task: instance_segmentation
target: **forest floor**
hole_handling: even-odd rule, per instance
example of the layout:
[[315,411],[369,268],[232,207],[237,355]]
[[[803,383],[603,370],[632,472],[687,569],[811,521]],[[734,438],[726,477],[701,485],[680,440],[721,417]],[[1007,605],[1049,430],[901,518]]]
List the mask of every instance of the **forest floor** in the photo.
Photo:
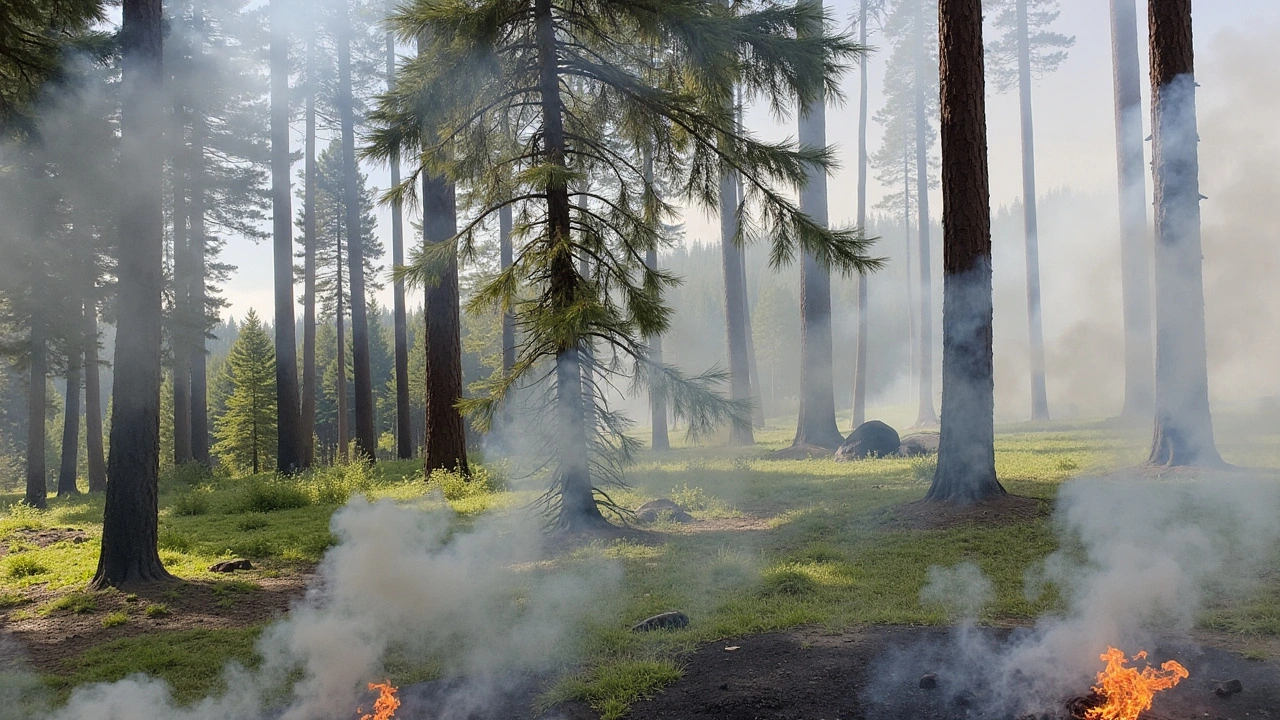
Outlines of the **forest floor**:
[[[1003,485],[1020,499],[1012,510],[986,517],[930,518],[911,508],[928,487],[933,460],[898,458],[839,463],[826,459],[773,459],[769,453],[788,445],[789,432],[780,421],[748,452],[688,447],[643,455],[627,475],[631,487],[613,496],[626,507],[664,496],[687,508],[695,520],[686,524],[664,521],[612,537],[552,544],[549,566],[606,560],[620,567],[619,579],[603,591],[599,606],[572,639],[573,662],[535,678],[517,702],[571,718],[623,716],[665,718],[864,717],[839,708],[835,685],[799,685],[795,698],[777,697],[776,669],[840,678],[841,653],[871,653],[893,638],[949,624],[945,609],[920,601],[929,567],[973,560],[993,583],[994,595],[976,621],[991,628],[1025,626],[1062,604],[1055,592],[1031,601],[1022,591],[1025,574],[1059,546],[1051,518],[1058,486],[1071,477],[1131,466],[1142,459],[1149,430],[1098,422],[1001,427],[997,440],[997,469]],[[18,494],[0,497],[0,604],[0,692],[13,672],[35,671],[47,700],[63,702],[73,687],[142,672],[168,681],[178,702],[190,702],[219,690],[227,661],[256,665],[255,638],[305,592],[324,553],[334,543],[328,519],[352,494],[390,498],[403,505],[427,509],[451,506],[460,529],[491,513],[520,512],[538,494],[534,488],[507,488],[497,476],[469,486],[444,476],[428,487],[414,462],[330,469],[287,483],[266,476],[208,479],[180,469],[166,475],[161,492],[161,555],[180,582],[131,592],[84,592],[97,560],[102,502],[99,497],[52,499],[47,512],[17,506]],[[1280,657],[1280,575],[1277,571],[1257,595],[1216,600],[1200,619],[1200,643],[1267,666]],[[1219,444],[1227,460],[1250,467],[1280,468],[1280,436],[1256,418],[1219,419]],[[447,658],[417,662],[401,659],[386,666],[389,678],[409,690],[449,676]],[[690,627],[677,632],[631,633],[632,623],[670,609],[689,615]],[[211,564],[230,557],[250,558],[255,568],[228,576],[207,571]],[[799,714],[769,711],[767,704],[803,708],[803,697],[834,699]],[[683,712],[691,693],[704,700],[702,712]],[[726,672],[751,681],[720,680]]]

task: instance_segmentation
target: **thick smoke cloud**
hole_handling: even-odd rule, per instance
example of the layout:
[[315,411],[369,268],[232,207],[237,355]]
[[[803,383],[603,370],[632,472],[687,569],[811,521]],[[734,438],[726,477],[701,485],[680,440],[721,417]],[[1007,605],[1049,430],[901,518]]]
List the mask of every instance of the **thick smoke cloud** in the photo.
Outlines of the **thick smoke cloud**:
[[588,616],[595,600],[617,582],[616,566],[590,563],[552,572],[541,567],[542,536],[536,523],[504,518],[483,518],[473,530],[455,531],[450,511],[422,512],[384,500],[372,504],[358,497],[334,516],[330,527],[340,542],[323,559],[317,583],[286,617],[265,630],[258,644],[262,667],[252,671],[231,665],[225,672],[227,691],[186,708],[174,707],[165,683],[142,676],[76,689],[68,705],[50,716],[52,720],[251,720],[269,717],[284,720],[317,720],[335,717],[358,705],[366,682],[381,680],[389,653],[424,661],[450,659],[444,674],[456,677],[440,706],[440,718],[465,718],[532,673],[545,671],[566,659],[568,631]]

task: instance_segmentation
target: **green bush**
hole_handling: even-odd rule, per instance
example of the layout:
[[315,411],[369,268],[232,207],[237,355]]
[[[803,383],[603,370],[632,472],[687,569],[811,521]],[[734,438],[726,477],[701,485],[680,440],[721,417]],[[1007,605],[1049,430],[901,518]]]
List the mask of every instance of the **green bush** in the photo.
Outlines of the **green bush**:
[[162,528],[159,534],[158,541],[158,548],[181,553],[189,553],[193,546],[191,540],[180,532],[167,528]]
[[212,474],[209,469],[199,462],[191,461],[170,467],[161,472],[159,479],[159,488],[166,489],[184,487],[194,487],[212,478]]
[[429,488],[439,488],[447,500],[454,501],[472,497],[489,495],[496,491],[497,482],[493,475],[483,466],[472,466],[470,474],[457,469],[453,470],[435,469],[428,478],[427,483]]
[[371,461],[356,461],[350,463],[340,464],[313,470],[301,479],[300,483],[312,502],[319,505],[338,505],[345,504],[353,494],[368,492],[381,480]]
[[910,461],[911,476],[914,481],[922,483],[927,482],[932,482],[937,466],[937,459],[936,455],[914,457]]
[[249,513],[253,512],[262,513],[306,507],[311,504],[311,499],[305,491],[296,484],[279,479],[264,480],[255,479],[245,482],[239,494],[234,499],[227,510],[232,514]]
[[184,493],[174,497],[170,504],[171,513],[178,516],[197,516],[206,514],[209,510],[209,502],[207,493],[197,491]]
[[763,577],[762,590],[763,594],[772,595],[802,596],[814,593],[817,589],[817,583],[806,573],[798,569],[790,567],[781,567],[766,572]]
[[166,604],[151,604],[144,611],[145,616],[149,618],[159,618],[171,615],[171,612],[169,608]]
[[274,544],[266,537],[252,537],[239,540],[231,544],[228,548],[231,554],[239,557],[260,558],[271,556],[275,551]]
[[43,574],[48,572],[48,568],[32,557],[24,555],[10,558],[7,564],[6,573],[10,578],[23,578]]

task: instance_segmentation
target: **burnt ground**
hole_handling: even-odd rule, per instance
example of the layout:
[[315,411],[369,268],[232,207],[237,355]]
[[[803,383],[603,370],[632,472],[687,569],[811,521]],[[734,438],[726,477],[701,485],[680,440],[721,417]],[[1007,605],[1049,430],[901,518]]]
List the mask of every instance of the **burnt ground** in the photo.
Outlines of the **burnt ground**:
[[[947,648],[954,635],[952,629],[897,626],[878,626],[833,633],[806,629],[749,636],[706,644],[685,659],[685,676],[650,699],[634,704],[627,718],[651,720],[1017,720],[1027,711],[992,712],[982,687],[964,687],[957,679],[967,668],[947,667]],[[1188,639],[1164,642],[1150,649],[1153,661],[1176,659],[1187,667],[1191,676],[1176,688],[1158,695],[1154,708],[1142,720],[1267,720],[1280,718],[1280,665],[1273,661],[1248,660],[1239,653]],[[528,679],[490,692],[457,681],[430,683],[402,689],[404,704],[397,716],[405,720],[504,720],[539,717],[535,705],[540,683]],[[581,703],[571,703],[553,708],[540,715],[551,720],[598,720],[599,715]],[[1067,718],[1064,696],[1032,714],[1037,720]],[[1222,699],[1212,692],[1219,681],[1239,679],[1244,691]],[[1007,629],[982,629],[977,632],[998,643],[1019,631]],[[931,671],[939,675],[937,688],[920,689],[920,678]],[[486,705],[476,704],[476,698],[495,694],[498,699]],[[1078,694],[1090,690],[1085,680]]]

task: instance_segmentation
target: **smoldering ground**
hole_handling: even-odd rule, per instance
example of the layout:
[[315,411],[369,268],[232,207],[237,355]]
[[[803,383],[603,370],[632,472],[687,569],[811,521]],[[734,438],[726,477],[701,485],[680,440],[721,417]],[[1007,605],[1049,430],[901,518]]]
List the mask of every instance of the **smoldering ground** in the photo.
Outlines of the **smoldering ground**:
[[589,560],[550,570],[543,561],[541,528],[536,519],[521,513],[481,518],[472,527],[460,527],[449,510],[419,511],[384,500],[372,503],[357,497],[332,517],[331,529],[338,541],[321,562],[318,581],[286,616],[266,629],[257,643],[260,665],[252,670],[232,664],[225,669],[225,691],[183,708],[175,705],[164,682],[143,676],[77,688],[66,705],[43,715],[51,720],[314,720],[348,716],[369,699],[364,684],[383,679],[390,663],[437,667],[450,681],[436,708],[416,710],[423,717],[444,720],[470,717],[531,676],[565,664],[571,653],[571,630],[590,619],[597,600],[614,587],[620,575],[616,565]]
[[883,657],[865,694],[870,704],[885,703],[905,687],[914,687],[924,672],[939,673],[939,693],[964,696],[971,707],[997,717],[1059,712],[1067,698],[1087,693],[1102,665],[1099,656],[1111,645],[1132,654],[1163,641],[1185,639],[1205,607],[1225,598],[1243,598],[1256,591],[1280,552],[1280,529],[1274,520],[1280,512],[1280,483],[1274,475],[1236,471],[1200,476],[1082,478],[1068,482],[1060,491],[1054,522],[1060,547],[1025,576],[1024,591],[1030,601],[1056,591],[1060,609],[1043,616],[1031,627],[1016,630],[1004,637],[975,626],[983,606],[993,598],[991,583],[974,564],[932,569],[920,599],[945,606],[960,623],[945,642],[901,647]]

